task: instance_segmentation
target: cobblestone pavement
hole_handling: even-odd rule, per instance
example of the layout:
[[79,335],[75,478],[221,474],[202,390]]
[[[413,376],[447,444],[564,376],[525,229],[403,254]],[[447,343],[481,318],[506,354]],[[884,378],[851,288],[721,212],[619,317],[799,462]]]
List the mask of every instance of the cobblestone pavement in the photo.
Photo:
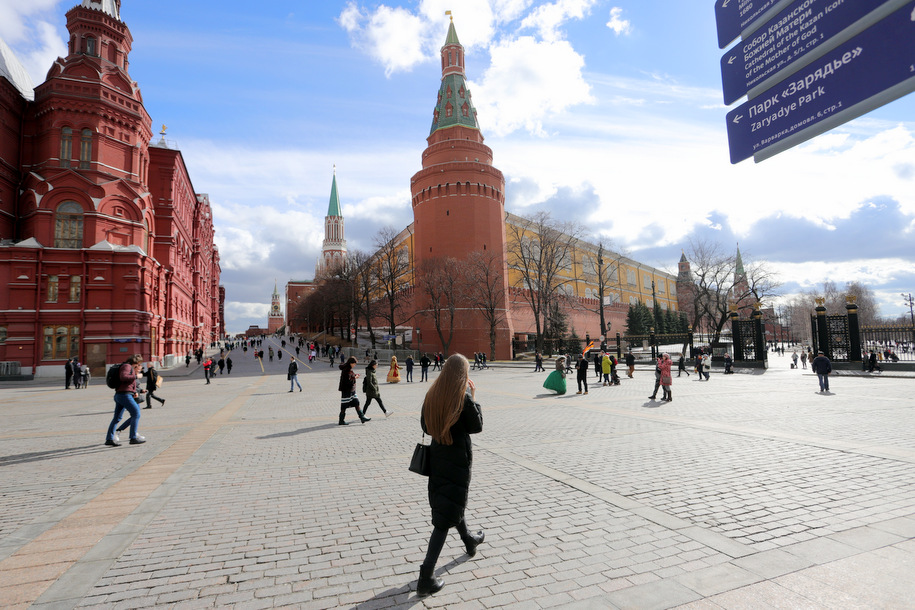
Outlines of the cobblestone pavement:
[[446,587],[436,595],[418,600],[414,585],[431,530],[425,480],[406,469],[414,444],[420,441],[419,408],[427,383],[380,385],[389,419],[373,403],[368,424],[338,426],[337,370],[324,361],[299,366],[303,392],[288,393],[287,360],[261,363],[236,350],[234,371],[205,384],[198,366],[168,370],[159,394],[167,403],[142,412],[140,431],[149,442],[112,448],[102,445],[114,402],[102,379],[78,392],[44,380],[0,386],[0,606],[7,608],[277,607],[318,608],[550,608],[911,608],[915,594],[915,408],[912,378],[834,377],[831,394],[818,394],[816,377],[775,357],[768,372],[674,378],[673,403],[650,401],[654,375],[643,369],[617,387],[592,386],[588,394],[556,396],[540,387],[545,376],[529,368],[505,365],[473,373],[486,424],[477,437],[467,522],[486,531],[486,539],[472,560],[452,532],[437,567]]

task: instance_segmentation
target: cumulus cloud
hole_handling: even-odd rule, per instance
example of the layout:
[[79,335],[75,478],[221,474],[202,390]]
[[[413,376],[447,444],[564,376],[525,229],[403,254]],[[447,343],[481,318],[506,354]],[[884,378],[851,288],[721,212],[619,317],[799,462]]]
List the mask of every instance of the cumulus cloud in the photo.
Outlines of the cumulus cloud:
[[610,19],[605,25],[618,36],[631,34],[631,24],[628,20],[622,19],[622,9],[619,7],[613,7],[610,12]]
[[552,3],[544,4],[538,7],[520,23],[522,28],[534,28],[545,41],[555,41],[564,37],[561,28],[569,19],[582,19],[588,15],[597,0],[560,0]]
[[544,135],[543,122],[546,117],[562,112],[572,106],[593,101],[589,85],[583,77],[584,58],[566,41],[539,41],[527,35],[516,39],[503,41],[490,47],[491,64],[478,84],[471,81],[471,86],[477,106],[479,119],[484,132],[502,136],[521,128],[538,135]]
[[59,18],[55,10],[60,0],[31,0],[27,2],[0,2],[0,37],[12,47],[16,49],[17,56],[35,85],[44,81],[48,71],[55,60],[59,57],[66,55],[66,42],[62,37],[54,21]]

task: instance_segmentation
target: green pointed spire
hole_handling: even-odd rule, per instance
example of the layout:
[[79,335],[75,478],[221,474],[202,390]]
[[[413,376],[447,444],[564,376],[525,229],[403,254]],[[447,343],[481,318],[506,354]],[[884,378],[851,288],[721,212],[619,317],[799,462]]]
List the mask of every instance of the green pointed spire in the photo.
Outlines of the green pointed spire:
[[737,247],[736,262],[736,276],[744,276],[745,274],[744,266],[739,248],[739,243]]
[[342,213],[337,190],[335,170],[334,173],[328,211],[327,216],[335,216],[342,217]]
[[456,32],[453,21],[453,17],[452,17],[446,39],[445,45],[452,45],[450,44],[460,45]]

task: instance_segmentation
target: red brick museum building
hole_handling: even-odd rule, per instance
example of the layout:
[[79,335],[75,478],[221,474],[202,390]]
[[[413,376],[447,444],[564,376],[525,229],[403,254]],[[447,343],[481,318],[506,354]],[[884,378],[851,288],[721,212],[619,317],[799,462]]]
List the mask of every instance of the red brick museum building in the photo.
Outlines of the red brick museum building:
[[107,364],[123,361],[128,354],[141,353],[147,361],[169,363],[223,335],[219,253],[214,245],[214,226],[208,196],[195,191],[182,155],[162,137],[154,143],[151,123],[138,86],[128,73],[128,57],[133,40],[120,15],[120,0],[84,0],[66,14],[69,35],[68,54],[51,65],[45,81],[33,88],[22,65],[0,39],[0,285],[0,362],[19,362],[23,374],[60,375],[67,357],[89,364],[95,376],[103,373]]

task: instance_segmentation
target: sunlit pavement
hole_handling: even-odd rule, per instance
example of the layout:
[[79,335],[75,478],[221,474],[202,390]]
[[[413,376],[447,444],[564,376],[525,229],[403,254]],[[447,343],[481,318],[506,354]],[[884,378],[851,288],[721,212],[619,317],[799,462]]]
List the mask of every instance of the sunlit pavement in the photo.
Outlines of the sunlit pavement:
[[446,587],[432,597],[416,599],[415,582],[431,529],[425,480],[406,469],[414,445],[422,439],[418,418],[426,383],[385,384],[386,363],[379,363],[380,388],[389,418],[373,403],[363,426],[350,410],[347,426],[338,426],[338,370],[325,360],[299,366],[303,392],[288,393],[287,358],[261,363],[238,350],[232,353],[234,368],[206,385],[197,363],[168,370],[159,394],[167,403],[141,412],[140,431],[147,443],[108,448],[102,443],[113,409],[112,392],[98,378],[85,390],[68,390],[48,380],[0,385],[0,606],[5,608],[138,607],[206,608],[210,607],[385,608],[389,607],[768,608],[910,608],[915,597],[915,407],[912,378],[834,377],[830,394],[819,394],[816,377],[775,356],[768,373],[674,377],[672,404],[650,401],[654,375],[646,368],[614,388],[592,383],[588,395],[576,395],[573,373],[568,394],[558,397],[540,387],[546,375],[526,367],[500,366],[472,373],[484,414],[484,432],[475,437],[474,469],[467,518],[471,527],[486,530],[486,539],[472,560],[452,532],[437,567]]

